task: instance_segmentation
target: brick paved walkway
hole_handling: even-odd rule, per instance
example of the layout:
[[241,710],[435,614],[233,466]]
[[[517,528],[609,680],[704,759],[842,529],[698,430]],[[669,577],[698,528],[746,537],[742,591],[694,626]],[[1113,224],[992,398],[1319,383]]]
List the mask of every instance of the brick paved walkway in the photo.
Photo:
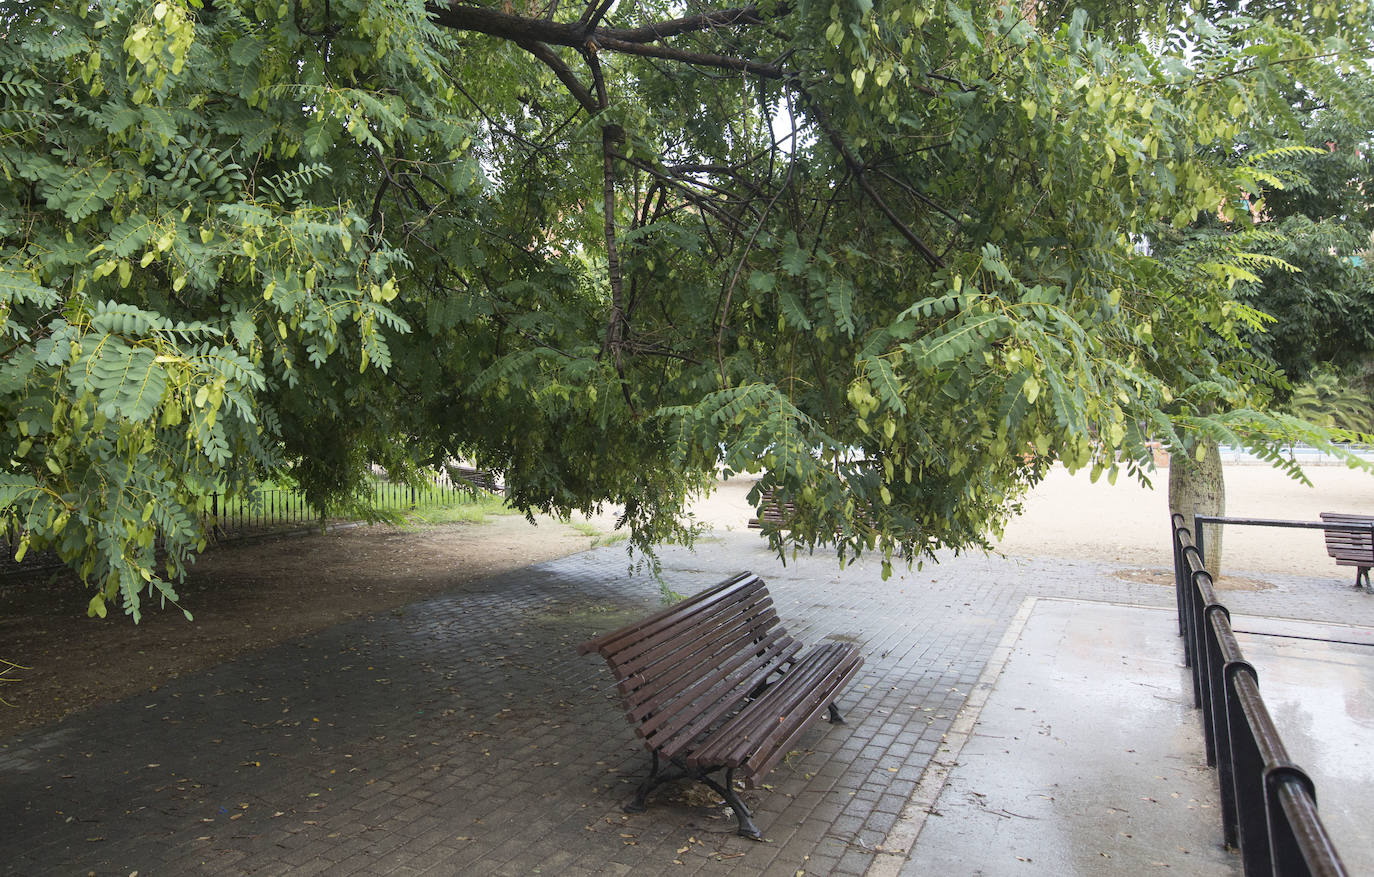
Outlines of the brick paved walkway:
[[[644,815],[620,812],[648,761],[622,717],[599,658],[577,656],[576,644],[658,606],[660,587],[648,574],[628,575],[624,549],[611,547],[503,575],[386,615],[340,626],[175,681],[154,692],[82,713],[61,723],[0,742],[0,868],[7,874],[396,874],[764,874],[864,874],[1023,597],[1039,595],[1157,606],[1171,605],[1172,589],[1118,580],[1104,564],[960,557],[881,580],[876,562],[839,569],[830,555],[779,563],[753,534],[733,533],[702,542],[696,552],[664,551],[663,578],[679,592],[691,592],[744,568],[767,578],[785,625],[807,643],[832,633],[861,642],[868,663],[842,702],[849,726],[819,725],[769,778],[769,788],[745,794],[767,843],[737,838],[729,811],[691,789],[661,789]],[[1275,590],[1227,594],[1233,612],[1332,620],[1369,612],[1370,601],[1333,572],[1330,578],[1282,580]]]

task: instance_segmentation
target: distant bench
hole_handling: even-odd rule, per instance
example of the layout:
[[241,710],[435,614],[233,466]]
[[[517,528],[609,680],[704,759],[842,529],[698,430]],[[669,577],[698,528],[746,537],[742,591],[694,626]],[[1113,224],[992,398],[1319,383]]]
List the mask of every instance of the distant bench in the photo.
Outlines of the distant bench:
[[785,502],[777,500],[774,489],[762,490],[761,497],[762,502],[758,517],[749,518],[748,528],[761,529],[766,525],[779,529],[786,529],[796,513],[795,504],[789,501]]
[[462,481],[476,488],[496,493],[501,491],[494,473],[488,471],[460,465],[452,465],[447,467],[450,478]]
[[[642,620],[580,645],[581,654],[598,652],[610,667],[620,693],[627,718],[652,754],[651,770],[625,811],[643,812],[650,792],[665,782],[686,778],[701,781],[723,796],[736,815],[739,835],[758,840],[761,835],[733,786],[738,773],[752,786],[777,764],[814,720],[827,711],[832,723],[843,723],[834,699],[864,663],[855,644],[827,641],[800,655],[803,646],[782,628],[763,579],[750,573],[742,573]],[[674,769],[659,772],[663,759]],[[724,771],[721,782],[709,775]]]
[[1369,571],[1374,564],[1374,516],[1325,512],[1321,512],[1320,517],[1324,523],[1354,525],[1363,525],[1366,529],[1324,529],[1326,549],[1329,555],[1340,565],[1352,565],[1358,568],[1354,587],[1370,587]]

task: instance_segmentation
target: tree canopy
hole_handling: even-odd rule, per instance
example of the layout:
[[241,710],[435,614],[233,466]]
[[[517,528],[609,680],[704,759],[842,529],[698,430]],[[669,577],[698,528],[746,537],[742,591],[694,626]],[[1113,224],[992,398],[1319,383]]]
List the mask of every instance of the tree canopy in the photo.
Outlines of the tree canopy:
[[1238,156],[1233,143],[1251,124],[1290,116],[1295,89],[1357,119],[1374,117],[1346,74],[1368,70],[1368,3],[1276,4],[1273,10],[1100,3],[1096,8],[1000,2],[765,2],[729,8],[700,2],[412,2],[392,0],[143,0],[44,5],[0,0],[0,510],[21,532],[19,549],[52,548],[91,585],[93,613],[116,601],[137,617],[143,595],[171,599],[186,562],[205,542],[199,518],[208,494],[287,474],[320,506],[353,496],[373,463],[403,475],[460,456],[501,472],[518,507],[560,513],[618,503],[639,547],[687,533],[683,503],[719,471],[754,471],[798,505],[798,519],[774,543],[925,555],[983,544],[1053,460],[1115,472],[1144,465],[1146,439],[1205,421],[1259,447],[1276,441],[1284,422],[1242,415],[1246,372],[1223,353],[1258,316],[1231,295],[1235,259],[1159,260],[1147,244],[1253,185],[1280,151]]

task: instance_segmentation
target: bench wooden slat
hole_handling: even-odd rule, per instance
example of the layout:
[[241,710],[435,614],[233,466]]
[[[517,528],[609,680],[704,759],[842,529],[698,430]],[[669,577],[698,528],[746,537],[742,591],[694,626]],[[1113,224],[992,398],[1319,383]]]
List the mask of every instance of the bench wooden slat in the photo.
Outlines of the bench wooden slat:
[[[1325,529],[1324,534],[1327,551],[1339,564],[1369,566],[1374,565],[1374,538],[1369,530]],[[1324,512],[1319,515],[1325,523],[1345,524],[1370,526],[1374,524],[1374,516]]]
[[737,629],[757,630],[759,637],[777,622],[777,616],[772,610],[772,601],[767,595],[755,592],[738,601],[732,600],[710,605],[644,639],[627,643],[604,657],[613,666],[618,676],[628,677],[640,673],[657,662],[689,649],[698,641],[717,639]]
[[764,656],[750,663],[744,672],[716,682],[708,693],[697,701],[696,708],[685,708],[677,711],[671,724],[664,720],[662,730],[650,737],[650,742],[663,747],[666,754],[675,756],[691,746],[702,735],[712,731],[712,726],[738,708],[746,696],[792,661],[803,646],[788,636]]
[[767,634],[763,640],[756,640],[747,629],[739,638],[727,644],[732,647],[701,655],[698,661],[673,667],[662,674],[662,681],[658,680],[626,693],[627,711],[635,721],[644,722],[652,712],[668,710],[668,704],[675,699],[693,699],[702,697],[715,684],[724,680],[747,663],[756,664],[767,659],[768,654],[784,648],[791,639],[780,630]]
[[1340,565],[1355,566],[1357,570],[1355,586],[1369,585],[1369,573],[1374,564],[1374,522],[1374,516],[1344,513],[1323,512],[1319,515],[1324,523],[1335,524],[1357,525],[1365,529],[1323,529],[1327,552]]
[[714,764],[742,767],[751,753],[768,744],[779,731],[790,731],[789,721],[805,725],[811,711],[796,712],[808,696],[819,691],[818,697],[826,700],[827,684],[843,662],[844,650],[821,646],[812,650],[779,681],[713,732],[709,741],[692,753],[688,761],[700,766]]
[[747,524],[749,528],[761,529],[766,525],[773,525],[780,529],[788,529],[787,524],[796,514],[796,508],[794,503],[790,501],[783,502],[778,500],[774,489],[767,489],[762,491],[760,498],[761,503],[757,517],[750,518]]
[[650,635],[670,623],[676,617],[685,616],[707,604],[724,597],[733,591],[748,588],[758,588],[763,586],[762,580],[752,573],[744,572],[650,615],[636,623],[608,633],[579,645],[579,653],[586,654],[596,652],[605,657],[607,653],[616,651],[628,642]]
[[678,646],[684,637],[701,636],[720,624],[757,619],[756,623],[762,627],[770,626],[768,617],[772,603],[766,592],[759,589],[750,589],[723,594],[717,599],[697,606],[680,617],[668,618],[655,623],[652,628],[640,631],[635,637],[621,640],[605,651],[604,657],[618,668],[618,672],[634,672],[658,659]]
[[682,688],[691,684],[693,677],[705,674],[735,653],[748,649],[751,643],[761,643],[778,624],[776,615],[770,617],[737,619],[732,623],[712,622],[699,628],[687,630],[672,642],[678,647],[672,651],[656,650],[650,659],[633,661],[616,669],[616,675],[621,677],[619,689],[632,713],[650,701],[674,696]]
[[804,720],[794,723],[794,727],[782,737],[769,749],[758,751],[746,764],[750,775],[756,777],[765,775],[773,769],[779,761],[795,748],[797,742],[812,721],[833,702],[834,695],[844,688],[857,674],[864,663],[855,650],[851,655],[837,667],[833,683],[826,691],[826,696],[817,698],[814,707]]

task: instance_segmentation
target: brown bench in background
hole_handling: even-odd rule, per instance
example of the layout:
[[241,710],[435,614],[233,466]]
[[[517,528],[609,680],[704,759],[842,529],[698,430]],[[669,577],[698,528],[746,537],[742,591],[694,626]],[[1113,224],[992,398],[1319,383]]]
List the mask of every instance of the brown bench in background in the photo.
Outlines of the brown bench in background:
[[762,503],[758,517],[750,518],[747,524],[748,528],[761,529],[766,525],[779,529],[787,529],[790,521],[795,515],[795,505],[791,502],[781,502],[776,499],[775,490],[767,489],[761,492]]
[[[759,840],[760,834],[734,787],[737,774],[751,786],[776,765],[814,720],[827,711],[832,722],[843,723],[834,700],[864,662],[855,644],[827,641],[802,654],[803,645],[783,630],[764,582],[752,573],[742,573],[635,623],[580,645],[580,653],[598,652],[611,667],[628,719],[652,755],[651,770],[625,811],[642,813],[650,793],[662,783],[685,778],[702,782],[721,794],[736,814],[739,835]],[[723,772],[720,782],[710,775]]]
[[462,481],[475,488],[495,493],[500,493],[501,489],[494,473],[462,465],[451,465],[446,467],[450,478],[455,481]]
[[1363,525],[1365,529],[1327,528],[1324,532],[1327,552],[1340,565],[1352,565],[1358,568],[1354,587],[1370,587],[1369,569],[1374,565],[1374,516],[1353,514],[1322,512],[1320,517],[1324,523],[1355,525]]

